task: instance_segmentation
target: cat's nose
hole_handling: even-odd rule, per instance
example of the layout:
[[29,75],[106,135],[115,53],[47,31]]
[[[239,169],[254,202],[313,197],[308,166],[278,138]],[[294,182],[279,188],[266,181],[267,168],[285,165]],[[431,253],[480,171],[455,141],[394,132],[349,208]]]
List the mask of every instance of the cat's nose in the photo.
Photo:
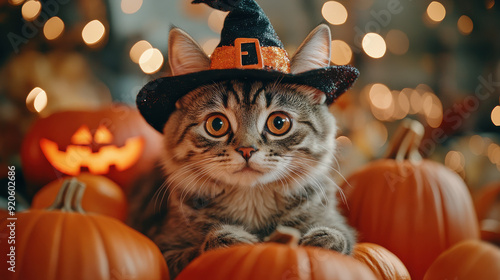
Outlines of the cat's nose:
[[253,153],[257,151],[257,149],[255,147],[251,146],[249,147],[239,147],[235,150],[238,152],[242,155],[245,160],[247,160],[251,157]]

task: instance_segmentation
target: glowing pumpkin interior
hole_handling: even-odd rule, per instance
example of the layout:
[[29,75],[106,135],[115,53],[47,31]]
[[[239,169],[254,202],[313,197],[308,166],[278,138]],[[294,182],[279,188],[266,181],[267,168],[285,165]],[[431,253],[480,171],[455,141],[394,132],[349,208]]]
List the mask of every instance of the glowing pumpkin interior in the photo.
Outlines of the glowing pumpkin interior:
[[[119,147],[113,144],[114,136],[105,125],[100,125],[93,135],[87,125],[82,125],[71,137],[71,144],[67,146],[65,151],[62,151],[56,142],[45,138],[40,138],[40,147],[44,155],[51,165],[59,171],[66,174],[75,176],[80,174],[81,170],[86,167],[90,173],[97,174],[104,174],[108,173],[111,166],[115,166],[118,171],[122,171],[131,167],[138,161],[142,154],[144,147],[144,139],[140,136],[128,138],[123,146]],[[93,147],[98,147],[97,151],[93,151]]]

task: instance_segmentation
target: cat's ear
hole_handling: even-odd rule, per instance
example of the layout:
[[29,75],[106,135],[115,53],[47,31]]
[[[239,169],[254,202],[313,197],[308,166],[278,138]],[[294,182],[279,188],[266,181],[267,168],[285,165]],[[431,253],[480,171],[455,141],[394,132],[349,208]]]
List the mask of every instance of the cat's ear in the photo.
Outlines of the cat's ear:
[[294,74],[300,73],[311,70],[326,67],[330,65],[331,47],[331,39],[330,28],[325,24],[321,24],[312,31],[302,43],[291,60],[291,73]]
[[182,75],[199,71],[208,70],[210,65],[210,60],[197,42],[192,37],[182,30],[178,28],[172,28],[169,34],[168,47],[169,51],[168,54],[169,62],[173,75]]

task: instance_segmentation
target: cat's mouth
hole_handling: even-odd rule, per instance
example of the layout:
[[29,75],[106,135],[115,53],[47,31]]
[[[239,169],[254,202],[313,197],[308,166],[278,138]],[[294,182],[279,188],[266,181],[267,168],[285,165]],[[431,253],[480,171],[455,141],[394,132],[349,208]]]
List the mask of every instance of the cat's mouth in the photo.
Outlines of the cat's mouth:
[[248,166],[246,166],[241,169],[236,171],[237,172],[233,172],[236,174],[237,173],[257,173],[262,174],[264,173],[260,171]]

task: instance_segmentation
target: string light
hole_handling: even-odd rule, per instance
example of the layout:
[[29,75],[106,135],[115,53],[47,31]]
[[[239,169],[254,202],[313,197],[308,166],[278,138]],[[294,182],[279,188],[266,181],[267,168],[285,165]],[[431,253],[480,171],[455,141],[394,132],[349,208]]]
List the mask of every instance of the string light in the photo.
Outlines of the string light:
[[385,39],[386,39],[387,46],[388,50],[397,55],[402,55],[406,53],[408,51],[409,47],[409,40],[407,36],[404,32],[399,30],[393,29],[388,32]]
[[463,15],[458,19],[457,26],[461,34],[465,35],[469,35],[473,30],[473,23],[469,16]]
[[446,14],[446,9],[440,2],[434,1],[430,3],[427,8],[427,15],[432,21],[436,22],[440,22],[445,18]]
[[24,3],[21,10],[22,16],[25,20],[29,21],[33,21],[36,17],[38,17],[41,12],[42,4],[38,1],[31,0]]
[[363,37],[362,44],[363,49],[367,55],[373,58],[379,58],[383,57],[386,51],[386,44],[383,38],[379,34],[375,33],[368,33]]
[[141,7],[143,3],[143,0],[122,0],[121,3],[121,7],[122,11],[126,14],[132,14],[137,12]]
[[491,119],[494,125],[496,126],[500,126],[500,106],[497,106],[492,110],[491,115]]
[[335,25],[340,25],[345,23],[348,17],[348,13],[347,10],[344,5],[336,1],[328,1],[323,4],[322,10],[322,14],[326,21],[327,20],[330,24]]
[[98,20],[93,20],[86,24],[82,31],[82,37],[84,41],[87,45],[94,45],[100,42],[104,37],[105,32],[105,28],[103,24]]
[[345,65],[349,63],[351,61],[352,57],[352,51],[349,45],[345,42],[341,40],[333,40],[331,43],[331,60],[334,64],[339,65]]
[[372,86],[369,92],[370,101],[376,108],[381,109],[386,109],[390,108],[391,104],[393,101],[392,94],[390,90],[387,86],[383,84],[377,83]]
[[135,63],[139,63],[139,60],[142,54],[147,50],[153,48],[151,44],[148,42],[144,40],[143,40],[136,42],[131,48],[129,53],[131,60]]
[[163,64],[164,60],[163,56],[159,50],[155,48],[152,48],[145,51],[144,52],[140,57],[139,61],[139,65],[142,71],[147,74],[153,74],[159,71]]
[[30,111],[38,112],[38,113],[42,111],[47,105],[48,101],[47,95],[45,91],[39,87],[35,87],[35,88],[31,90],[26,99],[26,103],[27,107]]
[[45,24],[43,28],[43,32],[45,36],[48,40],[52,40],[56,39],[63,33],[64,29],[65,28],[64,23],[59,17],[55,16],[51,18],[45,23]]

